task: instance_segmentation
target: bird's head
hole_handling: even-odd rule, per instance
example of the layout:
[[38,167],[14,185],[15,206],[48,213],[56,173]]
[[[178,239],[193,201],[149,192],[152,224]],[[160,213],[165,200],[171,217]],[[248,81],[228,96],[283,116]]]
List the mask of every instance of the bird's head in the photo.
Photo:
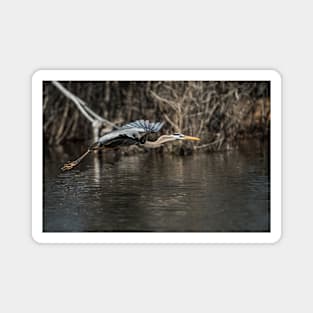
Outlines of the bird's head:
[[179,133],[175,133],[170,135],[169,135],[172,139],[173,140],[187,140],[196,141],[200,141],[200,138],[191,136],[189,136]]

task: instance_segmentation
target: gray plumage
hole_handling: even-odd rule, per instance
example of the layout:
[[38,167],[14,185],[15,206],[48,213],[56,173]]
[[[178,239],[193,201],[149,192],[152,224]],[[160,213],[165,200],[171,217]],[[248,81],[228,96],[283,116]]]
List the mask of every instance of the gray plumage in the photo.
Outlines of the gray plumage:
[[79,157],[76,160],[65,163],[61,169],[64,171],[70,170],[80,164],[83,159],[93,151],[98,150],[109,148],[116,148],[120,146],[126,146],[138,144],[142,144],[146,147],[153,148],[160,147],[163,143],[170,142],[178,140],[191,140],[198,141],[201,139],[197,137],[188,136],[178,133],[171,135],[164,135],[158,138],[156,141],[150,142],[146,140],[148,135],[151,133],[159,132],[164,123],[162,122],[155,122],[157,123],[142,120],[138,120],[127,124],[123,126],[119,129],[111,132],[103,136],[96,142],[92,145]]
[[101,137],[92,147],[105,147],[112,148],[120,146],[127,146],[146,142],[145,141],[146,136],[150,133],[154,133],[159,132],[164,124],[164,122],[151,122],[142,120],[138,120],[127,124],[118,129],[111,132]]
[[160,130],[164,124],[164,122],[159,122],[153,123],[155,122],[150,122],[147,120],[139,120],[132,122],[125,125],[120,128],[119,130],[134,129],[140,129],[140,132],[144,132],[149,133],[156,132],[160,131]]

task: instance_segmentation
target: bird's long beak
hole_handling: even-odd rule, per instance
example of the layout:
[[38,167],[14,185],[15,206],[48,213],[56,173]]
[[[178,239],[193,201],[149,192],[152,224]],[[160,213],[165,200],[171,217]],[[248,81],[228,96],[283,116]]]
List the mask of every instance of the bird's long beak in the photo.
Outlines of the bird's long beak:
[[181,139],[185,140],[200,141],[200,138],[197,137],[187,136],[186,135]]

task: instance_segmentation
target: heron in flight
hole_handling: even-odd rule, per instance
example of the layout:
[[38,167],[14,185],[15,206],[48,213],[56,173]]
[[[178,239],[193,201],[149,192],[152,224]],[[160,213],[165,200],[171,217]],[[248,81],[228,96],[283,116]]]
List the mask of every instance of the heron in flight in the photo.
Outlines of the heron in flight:
[[178,140],[192,140],[197,141],[201,139],[197,137],[187,136],[179,133],[175,133],[170,135],[165,135],[161,136],[155,141],[148,141],[147,138],[149,134],[159,132],[165,122],[155,122],[157,123],[141,120],[137,120],[137,121],[129,123],[123,126],[116,130],[110,132],[101,137],[98,141],[93,144],[79,157],[76,160],[65,163],[61,170],[66,171],[71,169],[75,167],[91,152],[105,149],[112,149],[117,148],[122,146],[139,145],[149,148],[156,148],[161,146],[162,144]]

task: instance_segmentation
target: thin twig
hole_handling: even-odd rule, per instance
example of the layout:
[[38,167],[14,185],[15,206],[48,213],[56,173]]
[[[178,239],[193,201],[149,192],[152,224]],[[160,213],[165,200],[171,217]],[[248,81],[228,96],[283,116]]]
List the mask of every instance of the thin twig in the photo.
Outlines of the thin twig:
[[221,146],[221,143],[224,141],[224,137],[223,137],[221,138],[220,138],[214,141],[207,144],[202,145],[193,147],[196,149],[201,149],[206,148],[215,144],[219,143]]
[[177,109],[177,103],[173,101],[168,100],[158,95],[153,91],[151,89],[151,92],[150,92],[152,96],[156,98],[158,101],[163,102],[169,104],[174,111],[178,110]]
[[170,124],[171,124],[175,131],[177,132],[181,131],[180,130],[179,126],[174,123],[168,116],[166,113],[163,113],[163,116],[166,121]]

